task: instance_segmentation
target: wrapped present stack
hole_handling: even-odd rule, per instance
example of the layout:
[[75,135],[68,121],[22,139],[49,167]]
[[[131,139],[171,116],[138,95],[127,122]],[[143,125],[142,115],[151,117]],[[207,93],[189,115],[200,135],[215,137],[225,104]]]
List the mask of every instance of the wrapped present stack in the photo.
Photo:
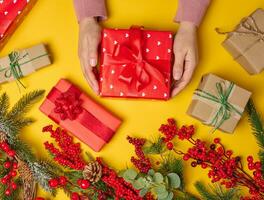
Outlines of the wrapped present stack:
[[192,101],[188,109],[187,113],[191,116],[203,122],[203,123],[214,127],[212,131],[219,129],[223,131],[228,133],[232,133],[236,127],[244,111],[246,105],[252,93],[240,87],[229,81],[223,79],[213,74],[208,74],[203,76],[201,81],[198,87],[194,93]]
[[264,9],[258,9],[248,17],[243,19],[240,23],[235,29],[235,30],[229,33],[227,39],[223,43],[224,48],[230,53],[237,62],[243,66],[248,73],[253,74],[257,74],[261,72],[264,68],[264,13]]
[[120,97],[145,98],[166,100],[170,98],[171,71],[172,61],[172,54],[173,36],[171,32],[161,31],[148,31],[137,27],[133,27],[129,30],[113,29],[104,29],[102,35],[100,75],[100,88],[101,96],[106,97]]
[[119,127],[121,123],[120,119],[119,119],[96,103],[79,89],[67,80],[61,79],[52,89],[48,95],[46,99],[40,107],[40,110],[50,118],[57,123],[62,127],[70,132],[93,149],[95,151],[100,151],[105,144],[109,142]]
[[51,64],[51,60],[49,56],[48,52],[44,44],[40,44],[32,47],[16,51],[11,52],[8,56],[1,58],[0,59],[0,83],[9,82],[14,80],[18,81],[23,85],[19,80],[19,79],[32,73],[42,68]]
[[0,50],[2,49],[8,40],[29,12],[37,1],[38,0],[0,0]]

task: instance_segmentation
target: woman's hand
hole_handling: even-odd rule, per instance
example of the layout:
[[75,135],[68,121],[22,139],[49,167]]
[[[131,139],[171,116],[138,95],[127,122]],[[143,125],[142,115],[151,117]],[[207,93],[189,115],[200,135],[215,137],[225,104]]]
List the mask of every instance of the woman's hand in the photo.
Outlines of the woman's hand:
[[198,62],[197,36],[197,29],[195,25],[193,23],[189,22],[181,22],[179,29],[174,41],[174,46],[175,62],[173,68],[173,77],[175,81],[175,84],[172,90],[172,96],[175,96],[186,87],[191,80],[195,69]]
[[81,65],[82,70],[85,77],[90,86],[97,94],[99,93],[99,89],[98,82],[94,73],[93,72],[93,67],[96,67],[98,62],[98,48],[101,38],[101,28],[97,21],[95,17],[90,17],[82,20],[79,24],[79,57]]

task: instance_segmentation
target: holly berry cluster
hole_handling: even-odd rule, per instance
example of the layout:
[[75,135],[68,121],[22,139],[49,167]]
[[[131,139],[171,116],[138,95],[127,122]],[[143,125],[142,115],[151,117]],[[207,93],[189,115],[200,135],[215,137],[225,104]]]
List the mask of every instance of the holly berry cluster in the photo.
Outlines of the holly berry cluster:
[[170,119],[167,120],[168,123],[166,124],[162,124],[159,130],[164,136],[163,139],[164,143],[166,143],[168,151],[169,150],[173,150],[174,146],[173,142],[172,141],[177,135],[180,140],[188,139],[186,140],[191,140],[194,133],[194,127],[193,125],[189,126],[183,126],[180,128],[177,127],[176,122],[175,120],[170,118]]
[[59,128],[59,127],[55,130],[53,130],[53,127],[54,126],[50,125],[43,128],[42,132],[49,132],[52,138],[54,138],[57,144],[61,150],[55,147],[53,143],[49,143],[48,141],[44,143],[46,149],[54,156],[54,160],[56,161],[63,166],[78,170],[83,170],[85,165],[85,163],[80,154],[81,154],[80,144],[78,143],[73,143],[73,137],[69,135],[66,131]]
[[166,125],[162,125],[160,129],[161,132],[164,136],[164,142],[172,141],[173,139],[177,137],[181,140],[185,140],[189,142],[192,146],[185,153],[174,148],[171,148],[174,152],[183,156],[183,161],[192,160],[191,165],[193,167],[200,166],[204,169],[209,169],[208,175],[212,182],[219,182],[227,188],[233,188],[237,186],[244,186],[248,188],[251,196],[243,200],[249,199],[253,200],[258,199],[264,199],[264,183],[263,174],[261,168],[261,164],[259,161],[255,162],[253,161],[253,157],[249,156],[247,160],[249,170],[253,171],[253,176],[250,176],[243,168],[240,157],[234,156],[232,150],[226,150],[224,146],[221,142],[219,138],[215,138],[213,142],[208,145],[207,142],[198,139],[196,140],[193,139],[194,130],[194,126],[184,126],[178,129],[175,122],[170,119]]
[[133,138],[129,136],[128,135],[127,140],[128,140],[130,144],[134,145],[135,149],[135,152],[138,157],[138,159],[133,156],[132,158],[131,156],[131,161],[140,172],[143,173],[147,174],[150,169],[152,168],[151,164],[150,159],[146,157],[142,149],[146,141],[145,139],[139,138]]
[[3,163],[4,170],[5,174],[1,179],[1,183],[6,187],[5,194],[6,196],[10,196],[17,188],[17,184],[15,180],[17,175],[18,164],[14,158],[16,154],[16,152],[10,148],[9,144],[5,142],[1,142],[0,145],[0,150],[1,150],[6,154],[5,159],[5,160]]
[[[101,163],[103,167],[103,172],[102,181],[107,185],[112,188],[113,188],[115,196],[115,199],[137,200],[143,200],[143,198],[141,198],[139,194],[139,190],[134,189],[132,185],[124,180],[121,176],[120,178],[115,171],[105,166]],[[103,196],[97,200],[104,200],[107,198],[102,198]]]

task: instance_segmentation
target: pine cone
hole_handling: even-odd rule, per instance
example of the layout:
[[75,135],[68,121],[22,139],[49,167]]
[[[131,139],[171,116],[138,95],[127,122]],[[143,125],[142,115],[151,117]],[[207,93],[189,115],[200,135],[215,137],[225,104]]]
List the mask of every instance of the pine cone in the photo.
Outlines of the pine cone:
[[6,134],[5,133],[0,131],[0,142],[3,142],[7,140]]
[[88,180],[92,183],[96,183],[97,182],[101,179],[102,173],[102,166],[96,161],[92,162],[89,163],[89,164],[85,166],[83,173],[83,177]]
[[23,185],[23,200],[33,200],[35,198],[36,188],[36,183],[35,183],[31,169],[28,167],[26,163],[20,160],[19,159],[18,171],[22,179]]

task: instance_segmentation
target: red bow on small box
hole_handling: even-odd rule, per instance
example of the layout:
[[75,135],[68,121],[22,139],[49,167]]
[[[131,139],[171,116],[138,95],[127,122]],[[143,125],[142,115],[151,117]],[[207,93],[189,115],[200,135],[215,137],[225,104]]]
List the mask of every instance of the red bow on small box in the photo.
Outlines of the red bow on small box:
[[131,85],[133,81],[136,81],[136,87],[137,91],[144,89],[150,82],[152,77],[158,80],[162,84],[166,87],[164,75],[154,66],[146,61],[143,56],[142,51],[142,32],[141,28],[137,27],[132,27],[129,32],[129,36],[130,40],[128,44],[117,44],[114,50],[111,54],[107,54],[105,58],[105,63],[112,65],[122,65],[123,69],[119,76],[119,80],[129,85]]
[[55,104],[54,112],[60,115],[61,120],[67,120],[65,119],[73,120],[77,119],[77,117],[81,114],[83,110],[81,106],[82,102],[78,95],[73,92],[68,91],[68,92],[63,93],[56,99]]

